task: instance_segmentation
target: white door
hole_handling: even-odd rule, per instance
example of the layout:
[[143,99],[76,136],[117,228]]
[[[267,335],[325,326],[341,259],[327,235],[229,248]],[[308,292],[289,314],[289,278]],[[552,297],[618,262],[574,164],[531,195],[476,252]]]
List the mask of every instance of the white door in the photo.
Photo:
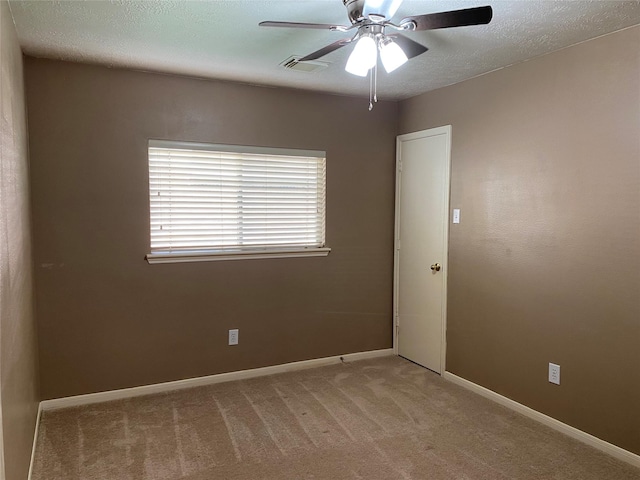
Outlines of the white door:
[[395,263],[394,302],[396,327],[395,332],[396,347],[399,355],[438,373],[442,373],[444,369],[445,346],[446,298],[450,158],[451,126],[447,126],[399,136],[397,142]]

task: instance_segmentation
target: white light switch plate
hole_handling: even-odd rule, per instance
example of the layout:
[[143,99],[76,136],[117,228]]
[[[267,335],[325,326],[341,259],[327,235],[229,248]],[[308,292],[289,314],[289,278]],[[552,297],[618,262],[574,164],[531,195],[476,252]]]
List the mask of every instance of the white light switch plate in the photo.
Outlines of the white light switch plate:
[[549,364],[549,382],[555,384],[560,385],[560,366],[556,364],[550,363]]
[[453,223],[455,224],[459,224],[460,222],[460,209],[453,209]]
[[237,329],[230,329],[229,331],[229,335],[228,344],[231,345],[238,345],[239,339],[239,330]]

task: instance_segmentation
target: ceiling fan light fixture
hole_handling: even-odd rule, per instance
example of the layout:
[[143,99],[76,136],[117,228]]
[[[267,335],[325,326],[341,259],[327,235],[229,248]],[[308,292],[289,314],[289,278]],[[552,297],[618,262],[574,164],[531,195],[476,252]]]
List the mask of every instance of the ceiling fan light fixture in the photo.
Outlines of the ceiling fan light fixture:
[[346,64],[345,69],[348,73],[363,77],[367,75],[369,70],[377,63],[377,47],[374,38],[370,35],[363,35],[357,42]]
[[387,73],[391,73],[408,61],[408,57],[398,44],[386,36],[385,38],[380,41],[380,55],[382,63]]
[[370,95],[369,110],[376,101],[378,53],[386,71],[390,74],[409,60],[428,51],[427,47],[401,34],[392,34],[387,37],[385,32],[387,28],[403,31],[420,31],[488,24],[492,19],[493,11],[491,6],[476,7],[405,17],[397,24],[391,21],[404,0],[342,0],[348,14],[351,25],[336,25],[316,23],[269,21],[260,22],[259,26],[305,28],[345,32],[356,29],[354,37],[340,39],[313,52],[299,59],[299,63],[316,60],[348,44],[356,43],[345,65],[346,72],[366,78],[369,74]]

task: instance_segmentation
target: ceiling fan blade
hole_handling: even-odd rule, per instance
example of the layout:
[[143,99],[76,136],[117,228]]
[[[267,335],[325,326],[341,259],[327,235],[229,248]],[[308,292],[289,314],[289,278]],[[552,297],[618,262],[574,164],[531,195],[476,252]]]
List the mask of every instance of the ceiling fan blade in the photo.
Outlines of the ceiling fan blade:
[[491,6],[478,7],[466,9],[407,17],[401,20],[400,24],[401,26],[412,23],[416,26],[412,29],[407,30],[431,30],[444,28],[485,24],[490,22],[493,14]]
[[259,26],[274,27],[301,28],[315,29],[332,30],[341,30],[349,28],[349,27],[326,24],[311,23],[293,22],[269,21],[264,21],[259,23]]
[[351,37],[346,39],[342,39],[332,43],[326,46],[299,59],[298,61],[304,61],[315,60],[324,56],[352,42],[353,40]]
[[[389,21],[397,11],[403,0],[365,0],[363,11],[363,16],[369,18],[370,15],[383,17]],[[370,19],[375,21],[375,17]]]
[[388,35],[389,38],[392,38],[395,43],[398,44],[405,54],[409,59],[417,56],[428,51],[428,48],[419,43],[412,40],[404,36],[397,34]]

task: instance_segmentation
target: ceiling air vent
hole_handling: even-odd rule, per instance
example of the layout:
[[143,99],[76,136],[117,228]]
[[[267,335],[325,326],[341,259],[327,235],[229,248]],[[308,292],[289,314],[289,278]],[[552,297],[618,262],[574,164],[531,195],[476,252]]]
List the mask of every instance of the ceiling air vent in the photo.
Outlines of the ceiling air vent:
[[309,73],[324,69],[328,67],[330,63],[313,60],[313,61],[299,62],[299,56],[291,56],[281,63],[279,64],[284,68],[301,72]]

